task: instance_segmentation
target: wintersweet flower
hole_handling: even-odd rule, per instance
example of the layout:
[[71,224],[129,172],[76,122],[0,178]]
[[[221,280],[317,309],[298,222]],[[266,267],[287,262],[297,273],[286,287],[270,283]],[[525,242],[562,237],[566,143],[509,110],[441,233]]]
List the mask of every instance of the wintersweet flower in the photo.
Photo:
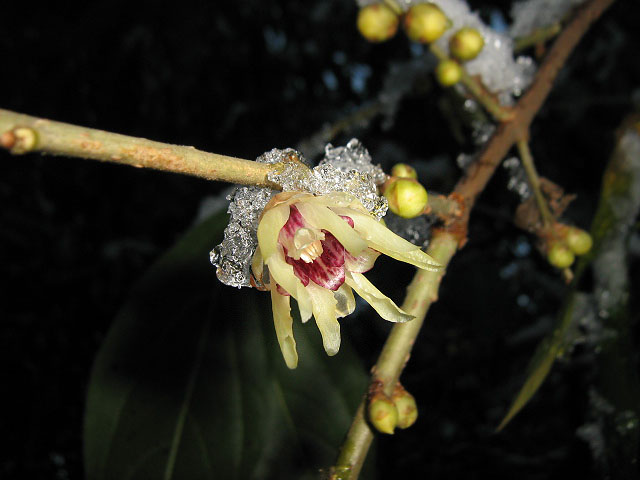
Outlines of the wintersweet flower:
[[363,274],[372,268],[378,256],[383,254],[423,269],[434,270],[440,268],[439,264],[419,248],[390,231],[364,208],[356,198],[346,193],[336,192],[318,196],[299,192],[283,192],[272,198],[263,211],[257,231],[258,245],[252,261],[253,282],[270,291],[276,335],[288,368],[296,368],[298,360],[290,307],[290,297],[296,298],[302,322],[307,322],[313,314],[322,336],[324,347],[328,355],[336,355],[340,346],[340,325],[337,319],[352,313],[355,308],[353,290],[373,307],[383,319],[393,322],[404,322],[414,319],[377,289]]

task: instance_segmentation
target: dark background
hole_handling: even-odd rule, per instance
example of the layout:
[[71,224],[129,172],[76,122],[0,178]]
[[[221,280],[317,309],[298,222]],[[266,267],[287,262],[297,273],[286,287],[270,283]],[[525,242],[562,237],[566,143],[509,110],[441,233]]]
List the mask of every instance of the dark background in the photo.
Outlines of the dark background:
[[[206,2],[185,4],[113,1],[86,2],[77,6],[3,6],[0,18],[0,107],[28,114],[250,159],[272,148],[292,146],[378,94],[391,63],[411,60],[410,45],[402,34],[382,46],[365,43],[354,28],[357,10],[354,2],[331,0],[301,2],[279,1]],[[6,281],[0,296],[0,348],[4,409],[1,426],[6,445],[0,449],[0,478],[82,478],[81,430],[85,392],[92,361],[111,322],[134,282],[195,221],[203,199],[218,195],[227,186],[186,177],[88,161],[36,155],[14,157],[0,151],[0,271]],[[503,434],[492,433],[521,382],[524,369],[538,341],[549,328],[562,300],[563,282],[534,249],[532,239],[512,225],[511,218],[518,199],[505,188],[507,175],[501,170],[472,214],[469,245],[456,257],[403,378],[404,385],[418,397],[421,417],[416,427],[379,442],[377,463],[382,476],[452,478],[524,478],[599,477],[587,445],[574,434],[585,421],[590,371],[589,352],[579,351],[555,368],[539,394]],[[578,195],[566,218],[587,229],[596,204],[601,174],[614,143],[614,130],[638,103],[640,74],[637,2],[619,1],[580,43],[532,130],[532,147],[540,173]],[[454,158],[462,151],[473,151],[470,142],[461,145],[443,111],[444,92],[428,78],[402,101],[393,126],[386,130],[375,120],[368,129],[354,131],[379,163],[415,162],[427,187],[447,192],[460,174]],[[344,328],[368,366],[375,360],[388,325],[345,320]],[[386,262],[371,276],[384,292],[400,301],[404,282],[388,279],[412,273]],[[472,2],[487,15],[495,9],[508,15],[508,3]],[[503,269],[515,265],[519,274],[506,278]],[[631,266],[636,281],[639,259],[633,256]],[[351,135],[333,141],[344,145]],[[246,291],[248,300],[258,292]]]

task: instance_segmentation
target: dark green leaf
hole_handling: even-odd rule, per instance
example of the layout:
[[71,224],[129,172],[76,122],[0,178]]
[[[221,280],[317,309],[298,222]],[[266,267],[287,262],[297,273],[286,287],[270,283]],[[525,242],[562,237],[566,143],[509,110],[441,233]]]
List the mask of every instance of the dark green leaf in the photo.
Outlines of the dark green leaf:
[[275,340],[268,295],[249,289],[239,290],[220,285],[208,260],[208,252],[219,240],[227,217],[216,216],[193,230],[157,263],[141,281],[116,319],[95,362],[89,387],[85,425],[85,462],[87,478],[94,480],[222,478],[226,479],[301,478],[305,472],[313,474],[332,463],[367,381],[367,376],[345,340],[337,357],[326,357],[314,322],[302,325],[297,321],[295,333],[300,357],[298,370],[287,370]]

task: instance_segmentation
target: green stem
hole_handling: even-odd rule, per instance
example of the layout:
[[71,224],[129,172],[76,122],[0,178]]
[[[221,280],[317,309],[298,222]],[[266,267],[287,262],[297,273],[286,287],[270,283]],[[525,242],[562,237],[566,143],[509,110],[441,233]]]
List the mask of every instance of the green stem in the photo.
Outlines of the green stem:
[[[445,273],[445,268],[438,272],[418,270],[408,288],[406,297],[401,309],[416,317],[412,321],[394,326],[373,369],[375,378],[383,382],[385,394],[391,394],[408,359],[429,307],[437,298],[439,285]],[[366,397],[360,403],[353,422],[339,455],[332,479],[355,480],[358,476],[373,438],[373,433],[365,419]],[[434,236],[427,252],[446,267],[458,248],[458,239],[453,235],[444,231],[439,231]]]
[[[460,82],[464,85],[469,92],[492,116],[497,122],[503,122],[511,120],[513,116],[513,112],[502,106],[491,96],[480,82],[468,74],[463,65],[462,70],[462,74]],[[441,61],[450,59],[446,52],[434,43],[429,46],[431,52]]]
[[558,22],[551,25],[539,28],[527,35],[516,38],[514,42],[514,53],[517,53],[527,48],[543,43],[559,34],[561,30],[561,24]]
[[548,227],[553,224],[554,220],[543,195],[540,186],[540,181],[527,140],[520,139],[515,142],[530,185],[534,194],[535,199],[543,222],[543,226]]
[[383,0],[383,3],[389,7],[392,11],[398,15],[402,15],[404,13],[403,10],[399,4],[394,0]]
[[0,109],[0,145],[15,154],[38,152],[124,164],[141,168],[148,168],[190,175],[212,180],[226,181],[239,184],[278,187],[267,179],[267,175],[275,166],[228,156],[200,151],[192,147],[167,144],[39,118]]

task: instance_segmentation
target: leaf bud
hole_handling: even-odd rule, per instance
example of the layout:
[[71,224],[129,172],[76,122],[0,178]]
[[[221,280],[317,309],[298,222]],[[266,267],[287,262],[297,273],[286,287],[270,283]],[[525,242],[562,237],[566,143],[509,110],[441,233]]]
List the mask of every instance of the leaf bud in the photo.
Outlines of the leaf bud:
[[484,40],[481,34],[477,29],[469,27],[464,27],[456,32],[450,39],[449,44],[449,49],[452,56],[462,61],[466,61],[471,60],[477,56],[481,51],[484,45]]
[[414,41],[422,43],[432,43],[442,36],[445,31],[449,28],[450,24],[449,20],[440,8],[436,5],[432,3],[419,3],[412,6],[408,11],[404,19],[404,27],[408,37]]
[[372,4],[360,9],[357,19],[357,27],[360,33],[370,42],[383,42],[394,36],[397,30],[399,22],[399,18],[393,10],[384,4]]
[[404,218],[414,218],[421,214],[424,210],[428,201],[428,195],[426,190],[420,183],[413,179],[407,178],[397,178],[392,180],[383,193],[387,199],[392,212]]
[[450,60],[444,60],[439,63],[436,68],[435,74],[438,81],[441,85],[447,87],[452,86],[459,82],[461,78],[462,74],[462,67],[454,60],[448,59]]
[[591,235],[587,232],[581,229],[573,227],[569,227],[568,234],[567,232],[566,240],[568,247],[572,250],[575,255],[583,255],[590,251],[592,247],[593,243]]
[[418,416],[418,411],[416,402],[414,397],[401,386],[398,385],[392,397],[398,412],[398,421],[397,426],[402,429],[405,429],[414,424]]
[[368,408],[368,416],[371,423],[378,431],[388,434],[393,434],[398,422],[398,411],[394,402],[388,397],[382,394],[377,394],[369,401]]
[[417,173],[415,169],[409,165],[402,163],[398,163],[392,167],[391,172],[391,176],[396,177],[406,178],[417,179]]
[[568,267],[572,265],[575,259],[575,255],[569,247],[563,243],[559,242],[554,242],[550,247],[548,253],[548,260],[550,264],[558,268],[563,269]]

